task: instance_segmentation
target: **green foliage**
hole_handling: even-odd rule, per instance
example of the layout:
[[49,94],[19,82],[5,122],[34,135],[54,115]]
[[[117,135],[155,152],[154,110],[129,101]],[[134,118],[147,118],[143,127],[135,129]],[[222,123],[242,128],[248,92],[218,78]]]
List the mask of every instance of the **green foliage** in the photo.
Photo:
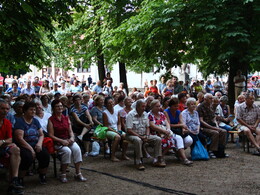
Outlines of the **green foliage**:
[[[159,0],[145,0],[142,4],[136,15],[125,21],[117,28],[105,33],[103,43],[110,53],[110,61],[115,61],[124,60],[131,69],[138,72],[143,71],[150,71],[151,67],[155,66],[168,69],[174,66],[179,66],[183,63],[195,63],[199,65],[199,69],[203,72],[205,76],[212,73],[221,74],[229,72],[229,66],[252,68],[256,70],[260,70],[259,63],[259,5],[254,1],[235,1],[229,0],[223,1],[213,0],[175,0],[171,1]],[[238,64],[231,64],[233,58],[237,59]]]
[[72,22],[72,18],[70,14],[71,8],[80,9],[76,0],[65,0],[61,1],[47,0],[48,1],[41,0],[37,1],[21,0],[3,0],[0,4],[0,19],[1,23],[0,30],[0,65],[1,71],[7,72],[13,69],[21,69],[28,70],[31,63],[39,67],[46,65],[49,65],[51,53],[51,49],[47,46],[45,41],[55,41],[53,34],[56,28],[53,22],[56,22],[62,29]]

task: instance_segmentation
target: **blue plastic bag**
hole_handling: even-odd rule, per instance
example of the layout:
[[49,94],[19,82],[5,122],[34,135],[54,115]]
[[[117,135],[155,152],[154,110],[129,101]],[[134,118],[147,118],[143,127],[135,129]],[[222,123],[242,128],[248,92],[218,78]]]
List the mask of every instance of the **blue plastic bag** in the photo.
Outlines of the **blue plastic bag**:
[[198,139],[195,144],[191,152],[191,158],[193,161],[196,160],[209,160],[209,156],[207,151],[202,144],[199,139]]

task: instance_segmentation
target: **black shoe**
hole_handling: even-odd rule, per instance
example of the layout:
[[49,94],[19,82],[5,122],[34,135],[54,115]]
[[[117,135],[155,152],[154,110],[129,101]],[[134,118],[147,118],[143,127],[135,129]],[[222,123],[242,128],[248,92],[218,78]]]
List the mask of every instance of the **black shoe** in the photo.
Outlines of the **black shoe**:
[[12,186],[9,186],[8,190],[8,194],[17,195],[23,195],[24,193],[23,189],[17,189]]
[[40,174],[39,176],[40,184],[45,185],[47,184],[46,179],[46,175],[44,174]]
[[12,181],[11,186],[16,189],[23,189],[24,187],[23,183],[23,179],[16,177],[14,177]]

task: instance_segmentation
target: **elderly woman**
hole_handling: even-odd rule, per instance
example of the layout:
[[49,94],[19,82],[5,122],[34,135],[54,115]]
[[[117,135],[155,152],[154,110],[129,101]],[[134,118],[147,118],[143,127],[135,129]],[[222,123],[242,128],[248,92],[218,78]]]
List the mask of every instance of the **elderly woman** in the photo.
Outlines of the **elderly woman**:
[[49,165],[50,157],[48,152],[46,148],[42,147],[43,140],[44,136],[41,126],[38,120],[34,118],[36,111],[36,104],[32,102],[28,102],[24,104],[23,109],[24,114],[21,118],[16,118],[16,122],[14,126],[14,137],[16,142],[20,149],[21,160],[19,177],[20,177],[23,184],[23,179],[27,171],[32,164],[36,156],[39,164],[39,176],[41,184],[46,184],[46,177],[47,169]]
[[128,97],[127,96],[124,100],[124,103],[125,107],[121,110],[119,112],[121,123],[121,128],[125,133],[126,131],[126,117],[128,113],[132,110],[131,106],[133,102],[132,98]]
[[36,105],[36,114],[35,118],[40,122],[44,135],[44,136],[48,136],[48,129],[47,131],[48,120],[51,116],[51,114],[47,112],[44,112],[42,104],[40,100],[36,99],[35,98],[34,102]]
[[23,115],[23,108],[24,102],[22,101],[18,101],[14,103],[13,108],[15,112],[14,116],[15,118],[20,117],[24,116]]
[[[116,149],[117,149],[121,139],[125,139],[125,134],[126,133],[122,132],[121,127],[120,117],[118,112],[114,110],[114,100],[110,97],[106,97],[104,102],[106,109],[103,113],[103,120],[104,126],[108,127],[107,136],[107,138],[113,141],[111,151],[111,160],[114,162],[116,162],[120,161],[115,155]],[[123,143],[122,150],[122,159],[124,160],[128,160],[130,159],[126,156],[127,144],[128,143]]]
[[151,133],[152,135],[156,135],[156,134],[162,137],[162,145],[164,155],[170,148],[174,148],[175,146],[173,145],[176,145],[178,155],[183,162],[184,165],[191,165],[193,161],[189,161],[186,156],[185,153],[184,149],[183,140],[181,136],[172,133],[172,132],[170,128],[170,125],[164,113],[160,111],[161,103],[157,100],[155,100],[151,102],[151,107],[152,109],[148,116],[150,125]]
[[68,116],[65,116],[62,114],[63,110],[63,106],[60,100],[54,100],[51,105],[52,107],[53,113],[51,117],[49,118],[48,123],[48,129],[49,135],[53,140],[55,144],[55,148],[58,152],[59,155],[61,155],[61,171],[60,180],[63,184],[68,182],[66,175],[66,170],[71,161],[72,158],[74,163],[76,173],[74,177],[76,179],[83,182],[87,179],[83,177],[81,171],[80,172],[80,167],[82,160],[82,156],[80,148],[76,142],[74,140],[74,135],[71,127],[71,123]]
[[44,95],[42,96],[41,96],[40,100],[41,100],[43,108],[44,111],[50,113],[51,115],[51,104],[50,106],[49,101],[50,99],[48,95]]
[[180,115],[180,117],[181,123],[186,125],[186,129],[193,140],[193,144],[191,146],[192,149],[195,143],[198,139],[202,142],[203,145],[206,145],[206,141],[205,138],[206,138],[200,131],[200,124],[199,115],[197,111],[196,110],[196,99],[194,98],[188,98],[186,103],[187,105],[187,109],[184,110]]
[[103,125],[103,111],[105,110],[104,105],[104,97],[100,95],[99,95],[95,97],[94,102],[95,106],[92,108],[90,113],[91,115],[95,126],[102,125]]
[[169,102],[169,108],[168,108],[164,111],[166,118],[167,116],[168,121],[170,124],[171,129],[175,134],[179,135],[183,138],[184,144],[184,148],[186,148],[190,147],[193,142],[191,137],[188,135],[189,133],[188,129],[187,131],[187,126],[180,121],[180,113],[181,113],[178,109],[178,102],[179,104],[178,98],[172,98]]

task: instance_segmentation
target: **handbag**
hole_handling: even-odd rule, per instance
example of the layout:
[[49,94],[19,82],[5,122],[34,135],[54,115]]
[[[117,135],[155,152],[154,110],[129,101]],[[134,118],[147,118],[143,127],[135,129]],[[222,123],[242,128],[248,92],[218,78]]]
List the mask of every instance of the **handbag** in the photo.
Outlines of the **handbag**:
[[193,148],[191,152],[191,159],[194,160],[209,160],[209,156],[207,151],[202,144],[199,139],[195,142],[195,143]]
[[99,139],[105,139],[106,138],[106,134],[108,129],[108,127],[104,127],[103,125],[98,125],[94,131],[94,136],[98,138]]
[[44,137],[43,143],[42,146],[46,148],[47,148],[47,149],[49,153],[50,154],[54,154],[55,152],[53,140],[49,137]]

